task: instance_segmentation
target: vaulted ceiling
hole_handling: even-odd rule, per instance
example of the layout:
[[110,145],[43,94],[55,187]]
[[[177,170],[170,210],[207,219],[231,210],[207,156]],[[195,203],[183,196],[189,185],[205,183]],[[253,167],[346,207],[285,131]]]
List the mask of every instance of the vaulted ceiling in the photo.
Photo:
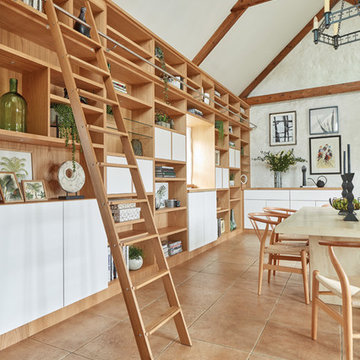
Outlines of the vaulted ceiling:
[[[228,32],[219,36],[220,40],[213,49],[208,49],[208,54],[199,66],[206,71],[236,94],[242,93],[248,86],[273,60],[322,8],[324,4],[323,0],[178,0],[113,0],[123,9],[187,57],[201,62],[201,50],[223,22],[230,28]],[[243,11],[242,4],[253,5]]]

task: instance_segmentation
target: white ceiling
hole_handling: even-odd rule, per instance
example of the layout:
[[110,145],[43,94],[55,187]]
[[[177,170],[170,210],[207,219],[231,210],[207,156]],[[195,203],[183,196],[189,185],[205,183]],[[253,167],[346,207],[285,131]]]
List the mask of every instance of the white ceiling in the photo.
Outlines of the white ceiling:
[[[240,93],[257,76],[323,6],[323,0],[271,0],[271,1],[249,8],[208,56],[200,66],[212,76],[236,94]],[[118,5],[171,45],[180,52],[190,59],[194,57],[229,13],[236,0],[114,0]]]

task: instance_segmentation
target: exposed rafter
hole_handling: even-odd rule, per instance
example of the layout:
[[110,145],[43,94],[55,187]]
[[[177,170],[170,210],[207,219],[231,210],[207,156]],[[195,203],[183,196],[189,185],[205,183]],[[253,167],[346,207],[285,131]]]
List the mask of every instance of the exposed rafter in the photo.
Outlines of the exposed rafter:
[[350,92],[355,92],[360,91],[360,81],[356,81],[354,82],[344,83],[340,84],[324,86],[305,89],[273,94],[251,97],[247,98],[246,102],[250,105],[259,105],[269,103],[279,102],[314,97],[331,95]]
[[202,48],[196,56],[192,60],[195,64],[199,66],[226,34],[243,14],[249,6],[255,5],[271,0],[238,0],[232,8],[230,13]]
[[[241,98],[247,98],[252,91],[256,88],[275,67],[289,54],[312,29],[313,25],[313,16],[311,19],[304,27],[285,47],[266,67],[247,87],[239,96]],[[316,15],[318,19],[322,18],[324,13],[323,7]],[[331,0],[331,7],[333,7],[340,0]]]

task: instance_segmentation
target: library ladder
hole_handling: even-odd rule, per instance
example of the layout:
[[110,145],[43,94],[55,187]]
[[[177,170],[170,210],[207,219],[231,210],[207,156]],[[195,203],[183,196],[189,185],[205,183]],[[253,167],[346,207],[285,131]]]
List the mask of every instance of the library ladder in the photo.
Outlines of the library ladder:
[[[85,0],[84,4],[87,10],[87,22],[91,37],[86,37],[65,23],[59,20],[57,11],[62,10],[51,0],[46,0],[45,7],[51,33],[60,64],[65,84],[74,116],[87,166],[104,225],[108,241],[117,271],[120,284],[139,351],[142,360],[153,359],[149,341],[149,336],[173,318],[175,323],[181,344],[191,346],[191,341],[170,271],[162,249],[161,241],[159,236],[138,166],[120,109],[119,102],[113,84],[111,74],[108,68],[105,52],[100,40],[90,2]],[[142,242],[149,244],[154,253],[157,271],[150,277],[137,284],[133,284],[123,256],[122,247]],[[136,295],[136,291],[162,278],[169,305],[168,310],[150,324],[145,326],[140,310]],[[101,170],[110,167],[129,169],[137,194],[135,199],[112,200],[106,192]],[[119,137],[128,164],[114,164],[98,160],[96,152],[97,148],[93,143],[92,133]],[[134,230],[120,231],[126,223],[115,223],[112,215],[110,204],[137,203],[141,208],[141,220],[144,230]],[[93,124],[94,118],[88,115],[90,109],[100,103],[104,112],[105,105],[111,106],[116,124],[117,130],[110,129],[105,126],[98,126]],[[68,51],[78,50],[79,45],[88,47],[93,57],[92,61],[72,55]],[[91,74],[88,78],[74,74],[72,66],[76,66]],[[94,80],[94,73],[101,79],[102,87],[96,86]],[[80,100],[80,95],[96,105],[84,105]],[[65,12],[72,20],[77,19]]]

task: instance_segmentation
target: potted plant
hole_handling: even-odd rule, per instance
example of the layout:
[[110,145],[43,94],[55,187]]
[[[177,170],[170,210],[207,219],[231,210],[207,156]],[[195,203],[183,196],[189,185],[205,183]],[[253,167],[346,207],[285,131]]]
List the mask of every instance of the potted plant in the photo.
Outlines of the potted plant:
[[300,157],[295,157],[294,153],[294,149],[287,151],[287,152],[283,150],[276,153],[272,153],[269,151],[259,151],[263,155],[253,159],[253,160],[265,162],[270,168],[270,170],[274,172],[274,187],[278,188],[282,186],[282,173],[287,172],[289,168],[299,162],[305,162],[306,160]]
[[234,173],[230,173],[229,180],[230,187],[231,186],[235,186],[235,175]]
[[215,128],[218,129],[219,133],[219,139],[223,145],[224,135],[224,125],[223,121],[216,120],[215,123]]
[[50,105],[55,111],[57,115],[58,119],[57,123],[59,132],[59,138],[65,138],[65,146],[67,147],[71,139],[72,153],[73,170],[75,173],[75,163],[76,143],[80,144],[80,140],[78,132],[72,110],[70,106],[64,104],[54,103]]
[[137,270],[141,268],[143,264],[143,250],[140,248],[134,246],[130,246],[129,249],[129,269],[132,270]]
[[[164,97],[164,101],[168,104],[169,104],[168,85],[169,81],[169,76],[164,73],[160,75],[163,81],[164,85],[163,93]],[[159,59],[161,66],[162,69],[167,72],[167,69],[164,57],[164,53],[161,47],[157,46],[155,48],[155,56]]]
[[155,114],[155,123],[160,126],[166,127],[167,128],[171,128],[170,120],[171,122],[171,120],[169,116],[163,112],[161,111],[157,111]]

